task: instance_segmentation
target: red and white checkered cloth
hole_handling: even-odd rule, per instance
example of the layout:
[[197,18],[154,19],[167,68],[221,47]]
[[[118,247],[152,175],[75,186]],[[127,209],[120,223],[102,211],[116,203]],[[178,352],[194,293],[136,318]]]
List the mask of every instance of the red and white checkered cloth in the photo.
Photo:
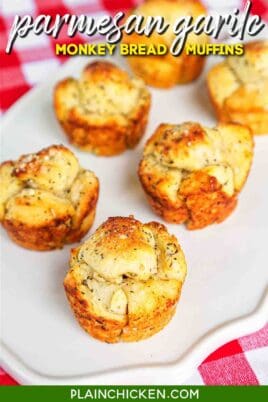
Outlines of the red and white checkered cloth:
[[[141,1],[138,0],[2,0],[1,4],[0,25],[1,78],[0,95],[0,113],[6,111],[11,105],[34,85],[52,73],[66,59],[62,57],[56,57],[54,51],[56,43],[83,43],[83,37],[67,38],[63,32],[56,40],[45,35],[39,36],[29,35],[25,38],[18,40],[11,54],[6,55],[5,50],[9,31],[15,15],[31,14],[33,17],[42,14],[54,15],[59,14],[89,14],[97,17],[109,13],[113,15],[116,11],[128,9]],[[233,341],[223,346],[210,355],[195,371],[191,378],[187,380],[187,384],[230,385],[249,385],[268,384],[268,325],[261,330]],[[253,0],[253,12],[268,19],[268,0]],[[0,385],[17,385],[16,381],[0,368]],[[240,0],[225,0],[224,5],[219,2],[219,7],[233,7],[239,5]],[[217,1],[208,0],[204,1],[208,6],[212,4],[214,9],[217,8]]]

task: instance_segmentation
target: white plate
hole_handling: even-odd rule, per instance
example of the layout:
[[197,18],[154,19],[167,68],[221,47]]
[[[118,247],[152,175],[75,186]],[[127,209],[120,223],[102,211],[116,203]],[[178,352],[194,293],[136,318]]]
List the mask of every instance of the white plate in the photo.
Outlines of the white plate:
[[[172,321],[163,331],[149,339],[138,343],[109,345],[95,340],[86,334],[78,325],[67,302],[62,284],[68,265],[70,246],[58,251],[44,253],[28,251],[15,245],[1,229],[2,265],[2,365],[20,381],[27,384],[83,384],[119,383],[128,384],[181,383],[201,361],[217,347],[233,338],[257,329],[264,325],[268,314],[268,300],[255,310],[264,296],[268,277],[267,263],[268,197],[267,175],[268,169],[268,137],[256,138],[255,159],[248,181],[241,195],[237,209],[228,220],[221,224],[197,231],[187,231],[183,226],[167,225],[169,230],[179,238],[188,260],[188,274],[176,314]],[[166,91],[152,89],[153,103],[149,125],[145,137],[136,149],[112,158],[95,157],[71,147],[84,167],[94,170],[100,180],[101,190],[96,219],[93,230],[109,216],[134,214],[141,221],[160,220],[148,206],[136,173],[144,142],[160,122],[178,123],[183,121],[192,120],[213,126],[215,122],[206,94],[203,77],[192,85],[182,86]],[[2,160],[16,158],[21,154],[36,151],[53,143],[67,143],[66,138],[56,121],[52,107],[52,89],[57,80],[68,75],[76,75],[90,59],[81,57],[72,59],[41,86],[33,90],[17,103],[6,115],[3,122]],[[114,62],[125,67],[125,60],[113,58]]]

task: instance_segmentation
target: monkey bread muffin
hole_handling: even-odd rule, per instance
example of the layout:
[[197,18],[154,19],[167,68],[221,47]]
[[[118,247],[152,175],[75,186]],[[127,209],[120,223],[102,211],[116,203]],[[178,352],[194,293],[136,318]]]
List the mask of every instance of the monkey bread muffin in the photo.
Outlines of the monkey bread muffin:
[[7,161],[0,165],[1,194],[0,203],[0,219],[9,236],[18,244],[26,248],[37,250],[47,250],[60,248],[65,244],[79,241],[89,230],[94,220],[99,188],[98,180],[92,171],[81,168],[77,159],[71,151],[62,145],[53,145],[34,154],[23,155],[16,161]]
[[189,122],[178,125],[161,124],[146,144],[138,172],[141,183],[147,195],[149,202],[155,211],[167,221],[180,224],[185,223],[189,229],[199,229],[211,224],[221,222],[226,219],[236,206],[238,194],[244,185],[250,169],[253,155],[253,140],[249,128],[233,124],[222,124],[213,129],[204,127],[197,123]]
[[[153,32],[150,36],[140,35],[134,32],[123,36],[123,43],[137,45],[141,44],[158,46],[159,45],[167,46],[168,50],[166,54],[162,55],[147,55],[143,56],[139,55],[133,55],[126,58],[135,74],[143,79],[145,83],[154,87],[167,88],[180,84],[184,84],[192,81],[199,77],[202,71],[205,61],[205,56],[192,55],[187,54],[185,46],[182,52],[178,57],[171,54],[170,49],[176,38],[173,29],[177,19],[187,16],[192,16],[194,21],[201,15],[206,15],[206,10],[201,1],[197,0],[147,0],[135,8],[132,12],[133,15],[143,16],[146,18],[151,17],[163,17],[165,22],[169,24],[169,28],[162,34],[158,34],[157,32]],[[208,43],[208,36],[204,34],[197,35],[190,32],[186,41],[186,45],[195,45]]]
[[80,79],[67,78],[57,84],[54,93],[54,106],[57,118],[68,137],[71,143],[86,151],[105,156],[118,154],[129,148],[135,147],[144,133],[147,123],[151,100],[150,94],[143,82],[139,79],[132,78],[124,71],[110,62],[104,61],[99,61],[88,64],[83,71]]
[[247,43],[244,48],[245,52],[243,56],[229,56],[222,62],[214,66],[209,72],[207,78],[207,83],[210,96],[218,118],[222,122],[235,122],[249,126],[254,134],[268,134],[268,40]]
[[91,335],[99,340],[111,343],[122,341],[136,341],[147,338],[158,332],[169,322],[173,315],[178,301],[186,274],[186,264],[183,252],[176,238],[168,233],[164,225],[154,222],[143,224],[132,217],[115,217],[109,219],[100,226],[92,236],[79,247],[72,250],[70,262],[70,269],[65,278],[64,285],[68,299],[77,319],[82,327]]

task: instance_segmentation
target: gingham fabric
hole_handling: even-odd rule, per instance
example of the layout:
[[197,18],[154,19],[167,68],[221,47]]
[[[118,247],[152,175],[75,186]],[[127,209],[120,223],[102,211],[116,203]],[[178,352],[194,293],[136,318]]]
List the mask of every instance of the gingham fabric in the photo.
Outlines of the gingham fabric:
[[[85,14],[97,17],[109,13],[113,15],[117,10],[125,10],[139,3],[140,0],[12,0],[1,0],[0,29],[1,75],[0,98],[0,112],[4,113],[11,105],[34,85],[52,73],[66,59],[62,57],[56,57],[54,51],[56,43],[82,43],[84,39],[81,35],[74,38],[67,38],[63,31],[57,40],[44,35],[39,36],[29,35],[25,38],[18,40],[11,54],[5,55],[5,49],[9,31],[15,15],[30,14],[34,17],[40,14],[54,15],[59,14]],[[268,384],[268,324],[263,329],[250,335],[244,336],[221,347],[205,359],[203,363],[193,371],[193,375],[185,383],[189,384],[224,385],[249,385]],[[215,1],[209,0],[204,1],[208,7],[218,8],[222,11],[224,7],[235,7],[241,5],[242,1],[236,0]],[[253,0],[253,12],[268,19],[268,0]],[[17,385],[16,381],[0,368],[0,385]],[[97,38],[91,38],[92,42]]]

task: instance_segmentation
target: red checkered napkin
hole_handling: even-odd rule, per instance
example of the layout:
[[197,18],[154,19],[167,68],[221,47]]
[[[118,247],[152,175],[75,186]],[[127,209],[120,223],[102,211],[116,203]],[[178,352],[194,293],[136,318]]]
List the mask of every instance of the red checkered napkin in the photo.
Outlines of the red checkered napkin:
[[[140,1],[136,0],[28,0],[2,0],[1,6],[0,25],[0,44],[1,76],[0,101],[0,110],[2,113],[9,108],[12,104],[35,84],[48,76],[56,69],[59,64],[63,62],[66,58],[62,57],[56,57],[54,51],[56,43],[83,43],[83,37],[78,35],[73,38],[68,38],[64,29],[56,40],[49,36],[43,35],[38,36],[31,34],[24,38],[18,38],[12,51],[9,55],[5,55],[5,50],[9,32],[16,14],[20,15],[29,14],[35,17],[39,14],[47,14],[53,16],[57,14],[84,14],[93,16],[96,18],[100,17],[107,13],[114,14],[116,11],[123,10],[133,7]],[[90,40],[95,41],[93,36]]]
[[[115,10],[123,10],[135,6],[141,0],[12,0],[2,0],[1,4],[0,27],[0,44],[1,76],[0,99],[0,113],[4,112],[20,97],[38,82],[45,79],[65,60],[61,57],[56,57],[54,52],[55,44],[72,42],[83,43],[83,37],[67,38],[63,32],[56,41],[45,35],[39,36],[30,35],[25,38],[18,40],[11,54],[5,55],[5,49],[9,32],[15,14],[30,14],[34,16],[41,14],[93,14],[96,18],[108,13],[114,14]],[[187,384],[228,385],[245,385],[268,384],[268,324],[260,331],[233,341],[220,348],[210,355],[194,372],[192,377],[187,380]],[[268,9],[267,0],[253,0],[254,13],[268,17]],[[224,4],[217,0],[205,0],[206,5],[216,9],[218,4],[221,9],[228,6],[236,7],[240,0],[225,0]],[[0,385],[15,385],[18,383],[0,368]]]

